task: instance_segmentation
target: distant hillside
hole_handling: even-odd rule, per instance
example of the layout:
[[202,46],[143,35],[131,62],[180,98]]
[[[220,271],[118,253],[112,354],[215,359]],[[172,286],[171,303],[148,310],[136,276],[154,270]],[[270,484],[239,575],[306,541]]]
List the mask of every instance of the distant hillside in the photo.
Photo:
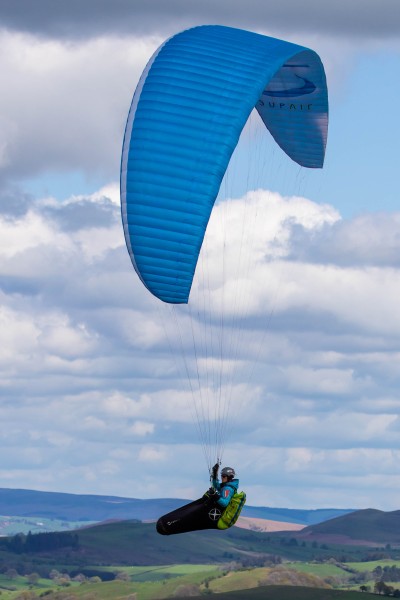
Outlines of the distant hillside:
[[[265,534],[234,528],[227,532],[208,530],[172,536],[162,536],[157,533],[154,523],[148,524],[129,521],[117,521],[84,528],[76,531],[80,543],[75,549],[71,546],[55,548],[51,540],[61,534],[55,533],[40,534],[45,536],[49,549],[34,553],[63,564],[85,563],[91,565],[129,565],[133,566],[152,565],[181,564],[191,563],[198,564],[209,564],[226,562],[228,560],[239,560],[249,554],[249,548],[254,552],[264,552],[267,547]],[[9,542],[7,538],[0,538],[0,556],[1,560],[4,553],[10,554],[8,547]],[[17,552],[27,557],[32,554],[22,548]],[[69,533],[72,539],[75,534]]]
[[[126,520],[133,519],[144,521],[156,520],[160,516],[189,501],[188,500],[166,498],[145,500],[112,496],[88,495],[83,495],[16,489],[0,488],[0,515],[5,516],[34,517],[67,521],[80,521],[99,522],[114,519]],[[334,509],[300,510],[292,509],[244,506],[243,516],[304,525],[309,525],[349,513],[352,510]]]
[[366,509],[353,512],[350,514],[334,518],[323,523],[315,524],[304,529],[295,536],[302,539],[328,540],[338,543],[345,543],[347,539],[353,543],[358,542],[378,543],[383,545],[390,544],[400,545],[400,510],[391,512],[385,512],[374,509]]
[[[19,535],[11,538],[0,538],[0,561],[2,565],[15,563],[23,560],[31,563],[34,556],[36,566],[57,563],[81,568],[85,565],[128,565],[132,566],[182,564],[215,564],[233,561],[253,565],[260,561],[264,563],[267,557],[278,556],[292,560],[304,560],[309,561],[343,557],[345,546],[332,544],[328,545],[308,542],[301,544],[294,539],[295,532],[273,533],[262,533],[234,527],[227,531],[209,530],[171,536],[162,536],[157,533],[154,523],[148,524],[129,521],[118,521],[79,529],[75,532],[47,533],[23,537]],[[354,545],[349,552],[354,560],[362,560],[370,549],[358,548]]]
[[31,516],[71,521],[103,521],[111,519],[132,519],[147,520],[154,519],[161,514],[173,510],[177,502],[183,504],[186,500],[164,499],[154,501],[110,496],[84,495],[17,489],[0,488],[0,515]]

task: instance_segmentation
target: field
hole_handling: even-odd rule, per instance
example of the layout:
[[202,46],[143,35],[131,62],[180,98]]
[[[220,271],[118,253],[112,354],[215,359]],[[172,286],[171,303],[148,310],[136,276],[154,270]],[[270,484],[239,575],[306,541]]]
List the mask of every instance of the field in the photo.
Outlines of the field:
[[308,574],[312,574],[317,576],[323,579],[328,578],[343,577],[345,571],[341,567],[331,563],[327,562],[323,563],[295,562],[290,562],[285,564],[286,566],[295,570],[296,571]]
[[358,562],[351,562],[347,563],[347,566],[358,571],[371,571],[375,569],[375,568],[379,566],[383,568],[386,567],[390,567],[394,565],[400,569],[400,560],[390,559],[385,559],[383,560],[372,561]]
[[[382,569],[394,566],[400,568],[400,560],[385,559],[385,560],[358,562],[347,562],[342,564],[332,561],[324,563],[307,562],[285,563],[287,567],[292,568],[298,572],[308,573],[322,578],[325,582],[329,583],[335,588],[341,588],[355,590],[360,590],[360,586],[363,585],[373,591],[375,583],[379,580],[379,576],[375,575],[373,571],[380,566]],[[400,589],[400,581],[385,581],[386,585],[393,587],[395,589]],[[363,575],[363,578],[357,577],[357,574]]]
[[[281,586],[263,586],[252,589],[240,590],[218,594],[218,600],[359,600],[360,592],[313,588],[305,587]],[[92,595],[101,600],[117,600],[123,598],[127,598],[133,591],[127,584],[113,582],[109,584],[103,584],[103,588],[95,585],[88,590],[87,587],[78,597],[84,597],[90,591]],[[138,600],[164,599],[172,596],[171,589],[167,583],[162,591],[154,589],[148,588],[149,596],[145,590],[137,590],[137,596]],[[362,599],[367,600],[376,599],[376,595],[365,593]],[[194,597],[192,596],[181,596],[179,591],[179,597],[183,600]]]
[[[170,568],[171,577],[160,581],[133,582],[129,581],[120,581],[73,584],[67,587],[55,585],[48,581],[39,580],[37,584],[30,586],[28,595],[28,588],[22,582],[15,582],[16,591],[9,591],[1,590],[1,600],[13,600],[18,597],[28,600],[44,597],[50,600],[54,600],[66,598],[78,600],[88,598],[99,600],[120,600],[132,598],[139,600],[162,600],[176,595],[183,599],[193,597],[193,593],[201,594],[200,585],[203,582],[203,595],[205,591],[204,587],[204,581],[213,576],[212,571],[200,572],[195,567],[194,572],[183,575],[174,575],[174,571],[179,572],[180,566]],[[221,591],[218,595],[218,600],[359,600],[359,592],[304,586],[273,585],[263,586],[258,585],[253,588],[230,591]],[[363,600],[370,600],[372,594],[364,593]],[[186,591],[190,596],[182,596]],[[245,577],[240,582],[245,584]],[[164,574],[169,574],[167,569]]]
[[[330,589],[324,590],[305,587],[300,587],[278,586],[261,587],[249,590],[240,590],[235,592],[223,593],[218,596],[218,600],[359,600],[360,592],[334,590]],[[365,592],[362,596],[363,600],[376,600],[376,596]],[[186,598],[181,598],[181,600],[189,600]]]
[[[158,535],[153,524],[125,521],[107,523],[70,533],[30,535],[0,540],[0,600],[33,600],[44,597],[48,600],[86,600],[90,597],[94,600],[161,600],[167,597],[218,594],[218,600],[239,598],[236,593],[247,594],[246,598],[260,598],[260,589],[264,590],[264,598],[274,598],[277,589],[285,590],[285,597],[299,600],[304,590],[308,590],[307,600],[347,599],[351,589],[357,590],[358,598],[368,599],[368,593],[360,594],[360,586],[365,585],[373,591],[377,576],[371,572],[377,567],[400,567],[399,549],[377,547],[353,546],[297,539],[291,533],[267,534],[233,528],[227,532],[206,531],[168,537]],[[366,558],[391,557],[386,560],[362,562]],[[395,570],[386,570],[386,575],[399,579]],[[392,584],[395,589],[400,588],[400,582]],[[43,545],[34,546],[35,540]]]
[[19,596],[22,592],[27,590],[39,597],[45,593],[46,597],[51,598],[50,592],[59,593],[68,591],[68,597],[84,598],[89,594],[93,597],[110,600],[126,598],[136,592],[138,600],[152,600],[156,598],[166,598],[174,594],[178,587],[183,587],[189,590],[198,589],[210,578],[220,577],[221,571],[214,565],[172,565],[163,567],[137,567],[103,568],[103,570],[124,575],[127,580],[116,579],[108,582],[101,582],[98,577],[89,578],[83,582],[69,581],[61,576],[54,580],[39,578],[32,585],[27,577],[8,577],[4,574],[0,575],[0,591],[2,600],[11,600]]
[[[37,578],[34,584],[30,583],[27,577],[19,576],[11,578],[4,574],[0,574],[0,592],[2,600],[10,600],[19,596],[29,590],[38,596],[47,591],[57,591],[63,588],[62,587],[49,579],[41,578]],[[78,586],[80,584],[73,582],[70,583],[71,588]]]
[[[29,591],[32,598],[45,596],[49,600],[61,599],[68,592],[68,599],[78,599],[89,597],[101,600],[121,600],[136,595],[136,600],[160,600],[177,595],[181,597],[193,595],[218,594],[218,600],[231,598],[239,600],[240,596],[234,595],[240,593],[247,600],[261,598],[259,590],[264,590],[264,598],[273,600],[278,589],[285,590],[285,596],[280,596],[278,600],[302,600],[302,595],[307,590],[307,600],[352,600],[355,595],[349,595],[352,587],[352,594],[359,593],[360,584],[351,586],[346,580],[349,575],[348,568],[358,572],[371,571],[377,566],[392,566],[394,561],[381,561],[365,563],[349,563],[342,566],[331,563],[303,562],[287,562],[269,567],[247,568],[209,564],[187,564],[143,566],[86,566],[84,570],[107,574],[118,577],[112,581],[101,581],[98,576],[87,576],[84,581],[74,581],[61,573],[63,568],[60,564],[53,567],[59,571],[59,576],[52,579],[15,576],[0,574],[0,583],[1,600],[14,600],[24,591]],[[366,582],[373,591],[374,580]],[[343,585],[342,589],[331,589],[334,582],[334,587]],[[362,597],[366,600],[370,594],[364,593]],[[400,583],[393,586],[400,587]]]
[[[182,577],[188,575],[203,573],[209,573],[218,574],[221,572],[219,567],[215,565],[201,565],[180,564],[176,565],[163,566],[131,567],[121,567],[121,571],[129,576],[132,582],[153,582],[171,578]],[[103,567],[102,570],[114,573],[118,570],[118,567]]]

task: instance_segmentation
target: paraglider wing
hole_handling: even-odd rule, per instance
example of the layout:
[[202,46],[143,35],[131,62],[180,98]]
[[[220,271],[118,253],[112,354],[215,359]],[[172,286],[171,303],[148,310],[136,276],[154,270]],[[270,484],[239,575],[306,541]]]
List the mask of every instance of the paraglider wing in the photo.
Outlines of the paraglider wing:
[[125,133],[121,166],[121,209],[126,242],[133,265],[143,283],[155,296],[168,303],[187,303],[200,250],[211,211],[226,169],[241,132],[252,110],[256,107],[261,117],[279,145],[293,160],[306,167],[322,167],[327,134],[327,94],[324,70],[318,54],[301,46],[253,33],[221,26],[200,26],[178,34],[168,40],[159,48],[146,67],[133,98]]

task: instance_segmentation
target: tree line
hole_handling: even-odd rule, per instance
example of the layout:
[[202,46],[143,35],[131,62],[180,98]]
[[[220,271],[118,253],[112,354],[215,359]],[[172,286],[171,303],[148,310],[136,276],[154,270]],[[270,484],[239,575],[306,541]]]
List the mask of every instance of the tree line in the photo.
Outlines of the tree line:
[[20,533],[10,538],[7,538],[4,544],[7,550],[16,554],[52,551],[62,548],[69,547],[76,549],[79,547],[79,538],[76,533],[64,532],[38,533],[33,535],[30,531],[27,535]]

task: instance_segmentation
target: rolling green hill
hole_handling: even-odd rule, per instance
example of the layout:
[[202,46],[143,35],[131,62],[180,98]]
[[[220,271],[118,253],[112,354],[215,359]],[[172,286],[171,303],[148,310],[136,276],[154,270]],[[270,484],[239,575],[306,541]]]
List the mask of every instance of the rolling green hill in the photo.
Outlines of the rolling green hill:
[[[360,592],[352,591],[346,591],[330,589],[322,589],[305,587],[279,586],[266,586],[253,589],[242,590],[238,590],[234,592],[224,593],[218,594],[218,600],[360,600]],[[365,593],[361,595],[364,600],[370,600],[377,597],[376,595]],[[181,598],[181,600],[190,600],[187,598]]]
[[[0,538],[1,596],[5,600],[15,600],[19,591],[28,590],[37,597],[46,596],[47,600],[80,599],[84,600],[90,596],[103,600],[126,600],[136,594],[137,600],[157,600],[193,592],[218,594],[219,600],[354,600],[357,592],[334,589],[335,577],[341,586],[350,573],[357,572],[341,566],[344,562],[365,560],[375,548],[329,544],[297,540],[290,531],[284,535],[262,533],[236,528],[223,532],[212,530],[173,536],[159,536],[154,525],[128,521],[117,521],[67,532],[19,535],[8,538]],[[29,586],[31,574],[38,578],[38,582]],[[55,570],[58,574],[59,584],[51,577]],[[281,563],[281,559],[294,559],[292,563]],[[366,600],[370,595],[365,593],[361,596]]]
[[[345,552],[349,559],[355,560],[365,554],[365,548],[318,544],[307,543],[303,546],[294,539],[291,531],[286,535],[255,532],[234,527],[227,531],[206,530],[171,536],[161,536],[157,533],[153,524],[145,524],[126,521],[100,525],[83,529],[78,531],[80,549],[76,551],[77,555],[84,555],[92,564],[163,565],[174,563],[213,564],[237,561],[255,565],[258,557],[268,555],[278,555],[286,559],[299,560],[311,560],[329,558],[336,555],[341,557]],[[70,553],[71,559],[74,553]]]
[[386,512],[373,509],[366,509],[364,510],[356,511],[349,514],[331,519],[323,523],[310,526],[302,530],[297,537],[303,539],[310,539],[313,537],[320,539],[325,538],[328,542],[331,537],[346,537],[350,540],[357,541],[366,541],[385,545],[388,544],[400,544],[400,511]]
[[313,543],[309,542],[300,543],[293,537],[291,532],[285,536],[255,532],[234,527],[228,531],[222,532],[215,530],[201,531],[172,536],[161,536],[156,532],[154,524],[146,524],[129,521],[119,521],[85,528],[69,533],[49,533],[30,536],[15,536],[11,538],[0,538],[0,563],[9,565],[16,561],[35,563],[35,570],[41,569],[37,565],[42,564],[44,569],[53,561],[64,566],[82,568],[87,565],[164,565],[181,563],[202,564],[219,564],[231,561],[240,562],[247,565],[256,565],[258,560],[265,560],[267,555],[279,556],[290,560],[323,560],[334,556],[343,557],[353,561],[363,560],[369,550],[363,547]]

